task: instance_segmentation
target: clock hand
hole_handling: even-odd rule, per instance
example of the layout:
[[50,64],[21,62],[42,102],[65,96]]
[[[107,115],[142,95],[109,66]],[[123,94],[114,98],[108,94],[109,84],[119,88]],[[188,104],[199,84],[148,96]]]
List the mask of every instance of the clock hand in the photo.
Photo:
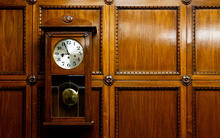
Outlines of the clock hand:
[[66,46],[65,42],[64,45],[66,49],[68,55],[70,55],[70,54],[67,47]]

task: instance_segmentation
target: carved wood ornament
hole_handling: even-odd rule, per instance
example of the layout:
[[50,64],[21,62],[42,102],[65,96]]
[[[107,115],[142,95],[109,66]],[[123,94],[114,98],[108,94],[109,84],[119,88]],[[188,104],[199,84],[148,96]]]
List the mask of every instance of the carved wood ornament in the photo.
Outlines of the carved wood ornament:
[[182,82],[184,86],[188,86],[191,85],[192,81],[191,77],[187,75],[184,75],[182,79]]
[[38,1],[36,0],[27,0],[28,3],[33,5],[34,4]]
[[26,80],[27,84],[30,85],[34,85],[37,81],[37,77],[34,75],[32,74],[28,76]]
[[114,81],[113,77],[110,75],[106,76],[103,80],[105,85],[106,84],[108,86],[109,86],[113,85]]
[[182,3],[186,5],[188,5],[193,1],[189,0],[182,0]]
[[73,16],[67,15],[63,17],[63,22],[67,23],[71,23],[74,19]]
[[107,5],[111,5],[113,2],[113,0],[105,0],[105,2]]

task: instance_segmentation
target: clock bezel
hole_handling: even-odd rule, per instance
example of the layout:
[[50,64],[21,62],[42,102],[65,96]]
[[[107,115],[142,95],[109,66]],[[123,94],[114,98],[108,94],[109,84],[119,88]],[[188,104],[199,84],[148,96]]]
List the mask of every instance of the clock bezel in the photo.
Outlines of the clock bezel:
[[[50,66],[49,70],[50,74],[61,75],[85,75],[85,65],[86,67],[90,66],[91,60],[90,62],[91,57],[90,52],[91,49],[90,49],[92,42],[89,41],[92,41],[92,33],[90,32],[71,32],[65,31],[67,32],[47,32],[46,36],[45,37],[47,38],[45,38],[47,42],[46,42],[48,45],[46,51],[46,61],[47,63],[46,67],[49,66]],[[72,69],[64,69],[57,65],[54,60],[52,54],[53,51],[56,43],[64,39],[73,39],[80,43],[83,49],[84,55],[84,56],[82,62],[76,68]],[[85,56],[85,55],[89,55],[89,57],[87,56]]]

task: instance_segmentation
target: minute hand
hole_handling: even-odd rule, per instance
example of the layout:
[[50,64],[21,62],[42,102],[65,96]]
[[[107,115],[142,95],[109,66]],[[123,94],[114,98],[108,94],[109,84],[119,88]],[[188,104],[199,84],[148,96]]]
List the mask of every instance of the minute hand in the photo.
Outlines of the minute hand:
[[68,55],[70,55],[70,54],[66,45],[65,43],[64,45],[65,47]]

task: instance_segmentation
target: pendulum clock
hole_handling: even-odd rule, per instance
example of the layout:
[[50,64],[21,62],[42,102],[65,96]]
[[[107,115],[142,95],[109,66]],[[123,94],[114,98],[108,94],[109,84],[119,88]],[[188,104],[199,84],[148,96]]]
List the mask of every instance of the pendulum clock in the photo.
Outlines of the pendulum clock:
[[96,27],[90,26],[43,26],[42,29],[44,31],[45,41],[45,64],[46,68],[45,75],[45,118],[44,125],[92,125],[94,122],[90,116],[91,108],[90,106],[92,101],[90,97],[91,89],[91,74],[92,40],[92,36],[96,31]]

